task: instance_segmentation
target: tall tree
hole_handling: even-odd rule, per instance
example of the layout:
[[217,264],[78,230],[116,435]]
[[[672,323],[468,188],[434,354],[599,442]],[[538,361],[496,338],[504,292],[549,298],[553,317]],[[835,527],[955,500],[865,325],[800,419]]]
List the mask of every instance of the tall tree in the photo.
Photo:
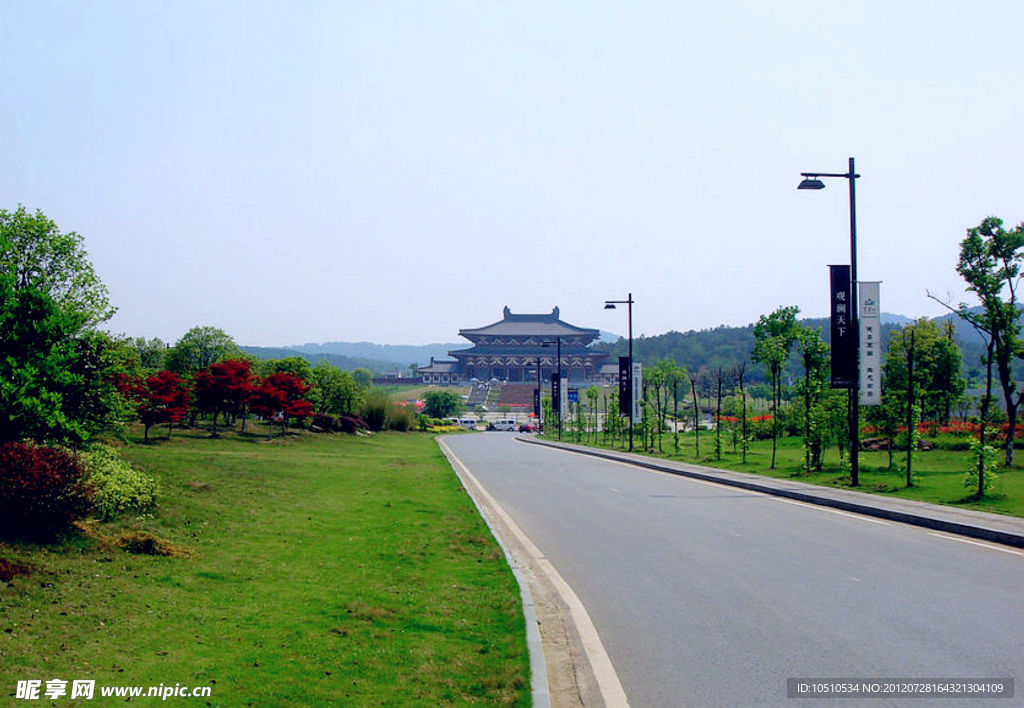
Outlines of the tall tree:
[[361,367],[355,369],[351,372],[352,376],[356,383],[358,385],[363,389],[367,389],[371,388],[373,375],[368,369]]
[[108,319],[116,312],[109,302],[107,290],[95,273],[84,247],[84,239],[75,232],[62,233],[55,223],[38,210],[32,215],[20,204],[13,213],[0,209],[0,267],[14,279],[10,286],[15,290],[35,289],[45,293],[52,298],[58,309],[79,314],[83,317],[83,326],[94,327]]
[[773,313],[761,316],[754,328],[755,343],[752,358],[764,366],[769,377],[772,390],[771,408],[772,412],[772,442],[771,469],[775,469],[778,432],[778,415],[781,402],[782,372],[787,361],[796,335],[796,318],[799,308],[795,306],[777,308]]
[[113,383],[113,375],[123,364],[115,341],[94,327],[112,314],[104,287],[95,274],[76,233],[63,234],[41,212],[31,215],[21,206],[14,213],[0,210],[0,441],[59,442],[78,445],[113,421],[125,403]]
[[362,391],[356,384],[351,374],[325,361],[321,361],[313,367],[310,380],[314,384],[309,397],[316,413],[325,414],[350,415],[358,408],[361,399]]
[[190,376],[223,359],[240,359],[245,355],[231,337],[219,328],[207,326],[198,326],[191,329],[179,339],[167,354],[166,365],[168,369],[185,376]]
[[168,439],[170,439],[173,424],[182,420],[187,416],[190,404],[191,393],[183,379],[172,371],[163,370],[139,382],[136,389],[138,414],[144,426],[144,440],[148,443],[148,434],[152,425],[168,423]]
[[[961,396],[965,385],[960,369],[960,351],[935,321],[922,318],[891,334],[883,366],[883,407],[873,417],[884,428],[892,426],[894,416],[908,429],[907,468],[912,466],[912,442],[913,432],[910,420],[919,420],[922,411],[932,414],[932,419],[941,417],[949,408],[949,399]],[[912,481],[908,471],[908,487]]]
[[1005,452],[1005,465],[1012,465],[1017,416],[1024,392],[1018,391],[1011,366],[1020,349],[1020,308],[1017,303],[1016,296],[1024,245],[1024,222],[1011,230],[1004,229],[1002,220],[996,217],[988,217],[977,227],[968,229],[967,236],[961,243],[957,271],[967,283],[967,290],[974,293],[981,301],[982,311],[978,314],[963,302],[958,309],[958,314],[991,339],[992,357],[998,376],[1008,420],[1008,428]]
[[821,410],[819,404],[828,385],[829,348],[823,341],[819,330],[796,324],[794,326],[795,341],[804,371],[804,376],[798,386],[803,403],[802,415],[804,436],[805,472],[809,474],[811,470],[820,467],[823,449],[823,440],[822,429],[824,425],[820,415],[814,415]]
[[746,374],[747,362],[744,360],[735,365],[734,371],[741,401],[741,441],[742,463],[746,464],[749,445],[748,423],[747,410],[747,400],[744,382]]
[[424,396],[425,407],[423,413],[431,418],[444,418],[456,415],[462,410],[462,402],[458,396],[452,392],[443,390],[430,390]]

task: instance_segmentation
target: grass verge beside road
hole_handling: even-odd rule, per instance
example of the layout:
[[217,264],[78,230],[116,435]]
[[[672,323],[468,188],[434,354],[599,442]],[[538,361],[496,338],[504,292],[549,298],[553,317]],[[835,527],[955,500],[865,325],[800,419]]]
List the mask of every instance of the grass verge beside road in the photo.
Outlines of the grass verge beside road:
[[[128,460],[161,480],[161,509],[156,518],[90,525],[58,546],[0,543],[0,559],[22,570],[0,588],[0,695],[12,694],[19,679],[94,679],[98,685],[211,686],[213,705],[255,705],[529,703],[529,669],[519,591],[503,556],[433,439],[423,434],[381,434],[366,438],[300,435],[268,443],[260,434],[209,439],[205,433],[184,434],[152,445],[133,445],[123,451]],[[129,554],[117,542],[131,536],[157,539],[141,548],[166,548],[170,556]]]
[[[889,471],[888,452],[861,452],[859,491],[1008,515],[1024,517],[1024,468],[998,468],[995,487],[990,494],[980,499],[973,498],[974,490],[963,486],[964,474],[971,464],[969,453],[935,449],[916,452],[913,462],[913,486],[907,488],[905,474],[898,466],[904,462],[905,452],[894,451],[895,469]],[[802,440],[798,438],[781,438],[778,443],[776,469],[770,469],[771,440],[752,442],[744,465],[740,452],[734,452],[724,434],[721,460],[714,453],[714,432],[706,431],[700,435],[700,455],[696,454],[695,436],[691,433],[680,434],[680,453],[675,455],[673,435],[667,432],[662,439],[662,452],[658,452],[657,445],[645,453],[658,458],[799,481],[823,486],[849,488],[849,472],[842,469],[835,447],[826,452],[822,471],[806,474],[803,469],[804,455]],[[613,445],[603,444],[601,436],[591,434],[582,438],[581,443],[612,450],[624,450],[624,444],[620,441]],[[563,441],[576,442],[575,436],[563,434]],[[638,437],[635,441],[635,452],[643,453]],[[547,433],[546,439],[557,439],[554,435]]]

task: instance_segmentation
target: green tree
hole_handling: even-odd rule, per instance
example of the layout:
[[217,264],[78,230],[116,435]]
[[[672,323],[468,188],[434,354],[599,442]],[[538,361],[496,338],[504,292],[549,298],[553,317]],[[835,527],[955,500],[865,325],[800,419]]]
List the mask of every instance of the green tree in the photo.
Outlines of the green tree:
[[589,406],[593,416],[593,425],[594,445],[597,441],[598,427],[598,416],[599,410],[598,403],[600,396],[600,390],[596,385],[592,385],[585,390],[585,395],[588,401]]
[[1024,254],[1024,222],[1012,230],[1004,230],[1002,219],[988,216],[978,227],[968,229],[967,236],[961,243],[957,271],[967,283],[967,290],[974,293],[981,301],[982,311],[978,314],[963,302],[958,309],[958,314],[991,339],[990,365],[994,363],[998,376],[1008,420],[1008,428],[1005,452],[1005,465],[1012,466],[1017,415],[1024,393],[1018,390],[1011,366],[1020,351],[1020,309],[1016,300],[1016,290],[1020,275],[1020,264]]
[[245,358],[244,354],[232,338],[221,329],[208,326],[202,327],[198,326],[192,328],[176,342],[167,354],[166,363],[168,369],[184,376],[190,376],[221,360]]
[[4,272],[12,277],[10,287],[14,290],[35,289],[48,295],[59,310],[74,313],[82,318],[81,327],[93,327],[109,319],[116,312],[109,302],[107,290],[95,273],[84,247],[84,239],[75,232],[61,233],[57,225],[40,211],[31,214],[20,204],[13,213],[0,209],[0,264]]
[[771,315],[762,315],[754,328],[755,343],[752,358],[764,366],[769,377],[772,390],[771,410],[772,414],[772,451],[770,468],[775,469],[778,432],[778,422],[782,393],[782,372],[787,361],[796,336],[796,318],[799,308],[795,306],[777,308]]
[[822,433],[825,423],[821,418],[822,409],[818,405],[828,385],[829,373],[829,349],[822,339],[819,330],[796,324],[794,328],[795,341],[799,357],[804,369],[804,376],[797,386],[797,391],[803,402],[802,410],[805,462],[805,472],[809,474],[812,469],[820,469],[822,462],[823,443],[824,437]]
[[168,346],[158,338],[153,338],[149,340],[140,337],[130,340],[130,344],[135,350],[139,367],[147,373],[155,373],[166,368],[165,361],[167,356]]
[[363,390],[355,382],[351,374],[325,361],[321,361],[312,368],[311,378],[307,379],[315,385],[308,395],[316,413],[325,414],[350,415],[361,406]]
[[0,441],[34,440],[38,442],[79,445],[124,414],[125,404],[111,381],[125,363],[122,351],[108,335],[95,331],[95,326],[114,313],[106,298],[106,290],[93,272],[78,234],[63,234],[40,212],[30,216],[22,206],[14,213],[0,210]]
[[428,416],[434,418],[444,418],[456,415],[462,410],[462,401],[457,395],[449,391],[443,390],[434,390],[427,392],[424,396],[424,401],[425,405],[423,411]]
[[908,431],[906,472],[908,487],[912,484],[911,475],[914,431],[922,410],[938,418],[949,411],[950,401],[962,395],[965,383],[961,373],[959,350],[949,336],[933,321],[923,318],[891,334],[883,366],[883,400],[885,412],[880,414],[883,424],[891,424],[889,418],[895,415]]
[[373,374],[368,369],[361,367],[352,371],[352,375],[357,385],[364,389],[369,389],[372,385]]
[[300,356],[294,356],[271,360],[267,362],[269,370],[268,373],[290,373],[306,381],[313,381],[313,369],[308,360]]

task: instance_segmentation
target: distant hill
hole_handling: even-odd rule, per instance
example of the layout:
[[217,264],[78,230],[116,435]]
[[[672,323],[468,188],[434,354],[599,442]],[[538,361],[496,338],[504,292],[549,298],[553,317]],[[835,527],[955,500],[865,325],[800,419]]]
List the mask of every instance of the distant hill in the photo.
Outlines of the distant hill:
[[[384,345],[367,342],[325,342],[274,348],[242,346],[244,350],[262,359],[302,356],[313,363],[324,360],[345,370],[364,367],[378,375],[407,370],[410,364],[427,365],[431,359],[449,359],[449,351],[471,347],[470,342],[417,345]],[[753,324],[740,327],[721,326],[711,329],[683,332],[673,331],[657,336],[639,337],[634,340],[634,352],[637,359],[649,365],[670,357],[693,372],[702,368],[732,367],[742,361],[749,361],[754,344]],[[980,360],[983,350],[982,342],[968,322],[951,313],[935,319],[941,324],[949,319],[955,323],[954,336],[962,351],[964,373],[968,378],[977,380],[981,371]],[[614,356],[626,355],[627,349],[625,337],[602,331],[600,339],[591,346]],[[903,315],[882,313],[883,346],[887,345],[890,334],[915,320]],[[821,330],[824,341],[830,342],[828,318],[808,318],[800,321],[804,325]],[[751,382],[763,380],[764,376],[761,366],[751,365],[748,370]],[[792,375],[796,368],[795,358],[788,370]],[[1024,366],[1019,377],[1024,379]]]
[[399,368],[396,363],[369,358],[348,356],[326,353],[307,353],[288,347],[280,347],[276,348],[248,346],[242,345],[241,349],[247,353],[259,359],[277,359],[300,356],[306,359],[313,365],[321,361],[325,361],[343,370],[349,371],[359,368],[365,368],[376,374],[390,373]]
[[328,342],[326,343],[310,343],[288,347],[290,349],[312,355],[329,354],[387,362],[405,368],[414,363],[425,366],[429,364],[431,357],[438,359],[448,359],[450,350],[469,348],[472,345],[468,342],[458,343],[436,343],[424,345],[384,345],[367,342]]
[[261,359],[273,359],[300,356],[314,364],[320,361],[326,361],[339,368],[349,371],[358,368],[365,368],[376,374],[384,374],[407,370],[410,364],[429,365],[431,357],[438,359],[449,359],[448,351],[470,347],[470,343],[439,343],[424,345],[383,345],[366,342],[329,342],[277,347],[241,346],[244,351]]

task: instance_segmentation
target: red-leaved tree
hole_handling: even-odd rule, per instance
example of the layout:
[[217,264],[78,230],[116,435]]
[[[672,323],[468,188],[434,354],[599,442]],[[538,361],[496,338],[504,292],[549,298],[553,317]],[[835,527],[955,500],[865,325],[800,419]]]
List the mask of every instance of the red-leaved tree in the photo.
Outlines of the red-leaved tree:
[[251,397],[250,409],[268,422],[268,426],[276,420],[280,421],[284,433],[289,418],[303,418],[311,416],[313,412],[312,404],[304,398],[312,387],[301,378],[291,373],[283,372],[269,375],[261,381]]
[[216,435],[217,417],[222,415],[226,425],[230,414],[234,418],[241,415],[243,433],[249,403],[255,391],[256,383],[251,370],[251,364],[245,360],[226,360],[211,365],[207,368],[196,373],[193,377],[196,405],[199,410],[212,414],[213,426],[213,434]]
[[176,373],[165,370],[145,379],[137,388],[138,396],[137,410],[144,427],[144,439],[148,443],[148,431],[154,424],[168,423],[168,439],[170,439],[174,423],[183,420],[189,413],[191,393],[185,381]]

